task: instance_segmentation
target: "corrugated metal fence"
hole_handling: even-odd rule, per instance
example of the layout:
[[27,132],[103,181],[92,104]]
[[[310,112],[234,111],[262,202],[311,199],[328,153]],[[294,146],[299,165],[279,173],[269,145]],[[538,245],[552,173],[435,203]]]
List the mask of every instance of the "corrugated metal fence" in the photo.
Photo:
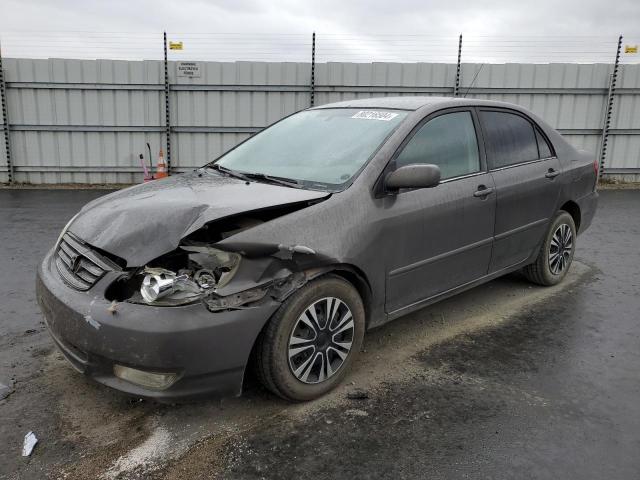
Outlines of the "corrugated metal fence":
[[[3,63],[5,77],[14,181],[32,183],[135,183],[141,180],[139,153],[147,155],[145,142],[150,143],[155,158],[160,147],[166,145],[165,130],[164,72],[162,61],[141,61],[38,59],[4,58]],[[177,77],[176,62],[169,62],[172,169],[179,172],[204,164],[255,132],[284,116],[310,106],[311,63],[247,62],[200,62],[200,78]],[[597,153],[601,139],[612,64],[462,64],[459,96],[509,101],[529,108],[561,131],[577,147]],[[315,64],[315,105],[347,99],[394,95],[452,95],[456,76],[456,64],[412,63],[328,63]],[[640,178],[640,65],[622,65],[619,72],[606,161],[606,174],[624,175],[627,180]],[[7,158],[3,147],[0,153],[0,182],[8,182]]]

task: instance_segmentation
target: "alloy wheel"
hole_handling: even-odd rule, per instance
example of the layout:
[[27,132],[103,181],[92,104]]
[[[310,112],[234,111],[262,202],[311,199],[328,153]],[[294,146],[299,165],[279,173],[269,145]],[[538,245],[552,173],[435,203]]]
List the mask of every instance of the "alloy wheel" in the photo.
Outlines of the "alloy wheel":
[[573,247],[573,235],[570,226],[566,224],[561,224],[556,229],[551,239],[548,258],[550,271],[555,275],[559,275],[568,267],[570,260]]
[[307,384],[315,384],[323,382],[334,375],[342,366],[350,353],[354,337],[354,322],[351,311],[345,303],[336,297],[325,297],[313,303],[300,315],[293,328],[288,342],[288,356],[290,369],[294,376],[300,381]]

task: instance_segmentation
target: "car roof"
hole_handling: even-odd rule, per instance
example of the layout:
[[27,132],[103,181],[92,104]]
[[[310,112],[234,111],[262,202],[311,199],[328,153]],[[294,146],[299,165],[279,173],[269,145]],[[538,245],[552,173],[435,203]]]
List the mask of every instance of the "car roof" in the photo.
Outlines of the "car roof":
[[396,109],[410,111],[420,110],[419,114],[421,118],[432,113],[445,108],[466,107],[474,106],[481,107],[499,107],[514,110],[524,114],[531,119],[553,140],[554,146],[562,142],[568,145],[558,132],[540,117],[526,108],[515,104],[500,101],[484,100],[469,98],[434,96],[391,96],[387,97],[379,97],[355,99],[327,104],[312,108],[310,110],[337,108],[380,109]]
[[439,108],[461,106],[486,106],[507,107],[523,111],[522,107],[504,102],[453,97],[429,96],[397,96],[395,97],[379,97],[360,99],[356,99],[321,105],[312,109],[343,108],[377,108],[390,109],[417,110],[423,107],[428,106]]

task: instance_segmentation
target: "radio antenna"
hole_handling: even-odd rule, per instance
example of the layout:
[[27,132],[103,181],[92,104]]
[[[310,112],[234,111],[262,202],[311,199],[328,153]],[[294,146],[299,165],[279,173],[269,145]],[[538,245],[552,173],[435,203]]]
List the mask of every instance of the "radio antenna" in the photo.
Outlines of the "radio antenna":
[[484,65],[484,64],[485,63],[481,64],[479,68],[476,72],[473,78],[471,83],[463,96],[465,99],[470,90],[473,86],[474,85],[477,78]]

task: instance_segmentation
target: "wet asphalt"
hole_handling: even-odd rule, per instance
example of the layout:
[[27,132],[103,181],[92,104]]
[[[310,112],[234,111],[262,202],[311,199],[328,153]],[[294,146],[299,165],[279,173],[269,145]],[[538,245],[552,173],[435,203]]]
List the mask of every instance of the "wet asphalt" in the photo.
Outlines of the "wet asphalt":
[[[505,321],[457,334],[412,354],[412,375],[391,375],[365,398],[309,410],[309,414],[287,417],[288,405],[274,402],[280,414],[263,416],[249,428],[238,429],[215,443],[204,441],[152,472],[121,474],[121,478],[407,478],[640,479],[640,190],[602,191],[599,209],[592,227],[578,239],[577,260],[589,268],[574,284],[524,308],[509,312]],[[149,413],[181,423],[197,424],[203,411],[210,417],[214,406],[140,407],[106,389],[82,383],[70,372],[47,377],[54,351],[43,325],[33,293],[34,270],[66,221],[86,202],[104,193],[99,191],[0,190],[0,383],[12,386],[13,393],[0,403],[0,478],[56,478],[53,467],[81,462],[89,448],[74,439],[72,423],[59,409],[60,397],[88,395],[106,413],[103,423],[116,422],[122,412],[138,409],[125,425],[132,437],[142,428],[135,416]],[[526,291],[521,278],[501,279],[466,296],[469,305],[481,294],[491,304],[490,314],[501,315],[501,295],[511,295],[510,290]],[[23,435],[32,429],[44,440],[29,460],[19,456]],[[243,402],[265,411],[273,408],[269,397],[254,386]],[[418,334],[420,324],[415,322],[404,335]],[[83,402],[76,403],[75,412],[81,419]],[[456,306],[454,298],[442,307],[445,311]],[[379,337],[395,331],[391,328],[375,335]]]

